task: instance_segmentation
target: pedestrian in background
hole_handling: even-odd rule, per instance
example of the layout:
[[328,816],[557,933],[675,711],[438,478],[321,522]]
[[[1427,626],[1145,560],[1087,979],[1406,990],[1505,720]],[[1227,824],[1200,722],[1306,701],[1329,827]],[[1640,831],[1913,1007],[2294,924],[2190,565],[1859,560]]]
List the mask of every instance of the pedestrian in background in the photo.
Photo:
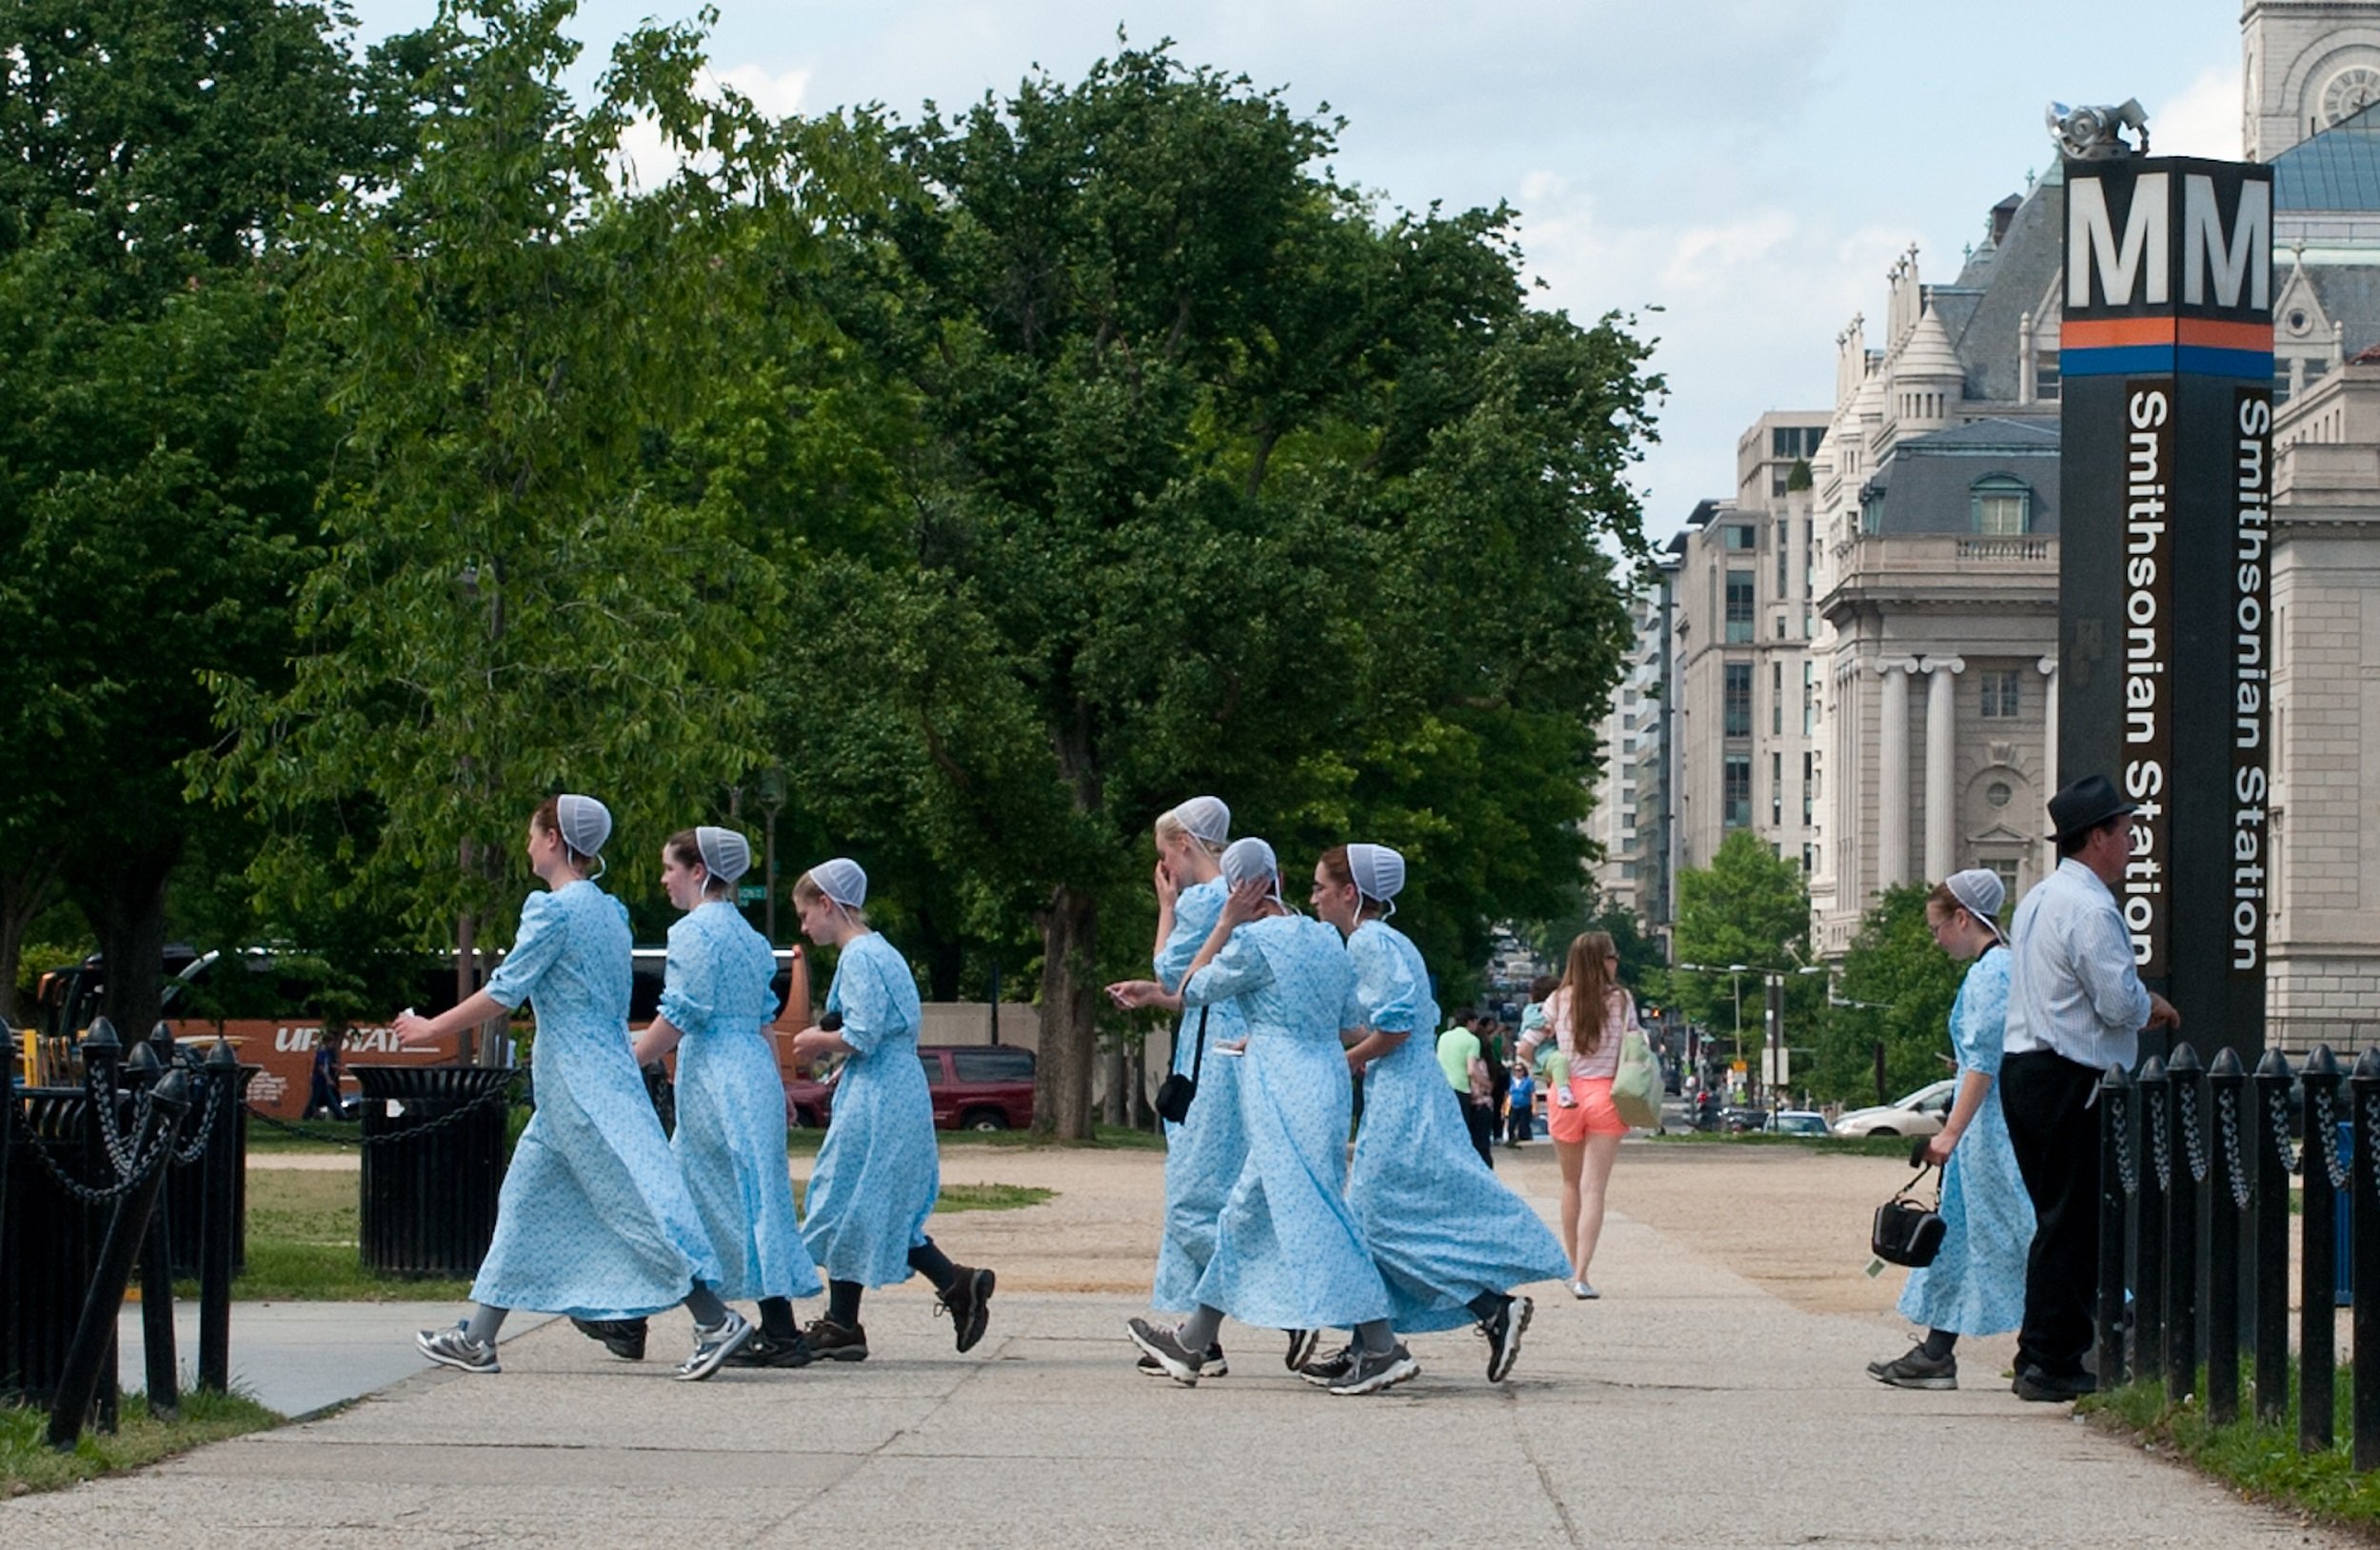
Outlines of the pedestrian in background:
[[1492,1086],[1476,1024],[1480,1020],[1475,1006],[1458,1007],[1450,1026],[1437,1037],[1436,1053],[1442,1074],[1460,1102],[1467,1136],[1482,1162],[1492,1167],[1495,1111],[1489,1106]]
[[[1592,1301],[1599,1296],[1589,1278],[1603,1222],[1609,1178],[1627,1127],[1613,1103],[1611,1093],[1624,1032],[1640,1029],[1634,999],[1617,982],[1619,958],[1610,934],[1593,930],[1577,936],[1569,949],[1563,980],[1548,1001],[1546,1021],[1535,1037],[1540,1043],[1550,1033],[1562,1056],[1569,1103],[1549,1109],[1548,1125],[1562,1174],[1563,1237],[1575,1269],[1569,1288],[1575,1298]],[[1523,1042],[1524,1060],[1533,1052],[1533,1044]]]
[[1870,1374],[1894,1386],[1939,1391],[1957,1387],[1954,1346],[1959,1336],[1998,1334],[2019,1328],[2024,1311],[2025,1263],[2035,1227],[2033,1207],[2011,1144],[1996,1080],[2001,1065],[2011,968],[1998,921],[2005,886],[1996,873],[1976,867],[1954,874],[1932,890],[1924,909],[1936,944],[1955,960],[1972,961],[1950,1014],[1949,1032],[1961,1075],[1956,1096],[1942,1131],[1923,1143],[1923,1157],[1943,1169],[1938,1208],[1946,1229],[1934,1263],[1912,1271],[1897,1308],[1926,1332],[1921,1341],[1898,1359],[1870,1363]]
[[2000,1084],[2008,1129],[2038,1222],[2029,1256],[2013,1391],[2027,1401],[2056,1402],[2095,1391],[2096,1380],[2087,1364],[2097,1287],[2100,1169],[2095,1088],[2108,1067],[2133,1068],[2143,1027],[2177,1027],[2180,1020],[2172,1004],[2140,984],[2131,942],[2112,892],[2134,848],[2129,816],[2137,810],[2104,775],[2092,774],[2064,786],[2048,804],[2059,865],[2021,900],[2012,924],[2011,982]]
[[1511,1082],[1508,1089],[1506,1122],[1506,1145],[1517,1146],[1534,1139],[1533,1111],[1536,1088],[1528,1064],[1517,1059],[1511,1068]]

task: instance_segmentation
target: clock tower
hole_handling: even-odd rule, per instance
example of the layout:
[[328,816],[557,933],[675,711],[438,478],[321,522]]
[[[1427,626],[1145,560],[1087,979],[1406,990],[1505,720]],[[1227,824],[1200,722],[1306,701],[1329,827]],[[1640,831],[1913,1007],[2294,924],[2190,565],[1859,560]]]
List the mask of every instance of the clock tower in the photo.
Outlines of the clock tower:
[[2250,161],[2267,162],[2302,141],[2380,100],[2380,0],[2245,0],[2242,18],[2245,151]]

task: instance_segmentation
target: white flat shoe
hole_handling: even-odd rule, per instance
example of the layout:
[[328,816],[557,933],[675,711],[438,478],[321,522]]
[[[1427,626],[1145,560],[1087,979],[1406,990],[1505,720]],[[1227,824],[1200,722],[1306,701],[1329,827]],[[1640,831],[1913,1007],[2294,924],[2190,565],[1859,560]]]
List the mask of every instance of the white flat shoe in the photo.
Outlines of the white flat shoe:
[[1582,1280],[1575,1280],[1568,1285],[1573,1298],[1579,1300],[1599,1300],[1599,1293],[1590,1284]]

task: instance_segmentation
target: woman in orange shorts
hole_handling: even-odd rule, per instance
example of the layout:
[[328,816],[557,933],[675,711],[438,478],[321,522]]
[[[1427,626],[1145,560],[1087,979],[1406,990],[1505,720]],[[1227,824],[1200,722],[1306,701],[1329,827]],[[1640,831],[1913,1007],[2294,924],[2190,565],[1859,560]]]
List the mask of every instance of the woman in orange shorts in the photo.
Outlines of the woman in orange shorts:
[[1608,1179],[1627,1125],[1619,1117],[1610,1097],[1624,1030],[1640,1026],[1634,998],[1616,982],[1619,960],[1611,936],[1589,931],[1573,940],[1561,984],[1547,1000],[1545,1021],[1522,1040],[1519,1052],[1526,1061],[1550,1033],[1560,1052],[1549,1064],[1548,1129],[1556,1147],[1563,1180],[1562,1236],[1575,1270],[1570,1291],[1579,1300],[1598,1297],[1588,1277],[1603,1222]]

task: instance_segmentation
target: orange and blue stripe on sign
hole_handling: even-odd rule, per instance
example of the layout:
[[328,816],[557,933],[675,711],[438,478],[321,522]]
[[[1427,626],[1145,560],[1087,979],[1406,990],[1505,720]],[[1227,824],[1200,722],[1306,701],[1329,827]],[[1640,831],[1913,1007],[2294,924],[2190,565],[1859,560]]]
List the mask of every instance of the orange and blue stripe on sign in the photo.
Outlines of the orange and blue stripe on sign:
[[2262,381],[2270,380],[2273,370],[2273,331],[2271,324],[2159,316],[2106,319],[2067,319],[2061,324],[2060,370],[2063,377],[2188,374]]

